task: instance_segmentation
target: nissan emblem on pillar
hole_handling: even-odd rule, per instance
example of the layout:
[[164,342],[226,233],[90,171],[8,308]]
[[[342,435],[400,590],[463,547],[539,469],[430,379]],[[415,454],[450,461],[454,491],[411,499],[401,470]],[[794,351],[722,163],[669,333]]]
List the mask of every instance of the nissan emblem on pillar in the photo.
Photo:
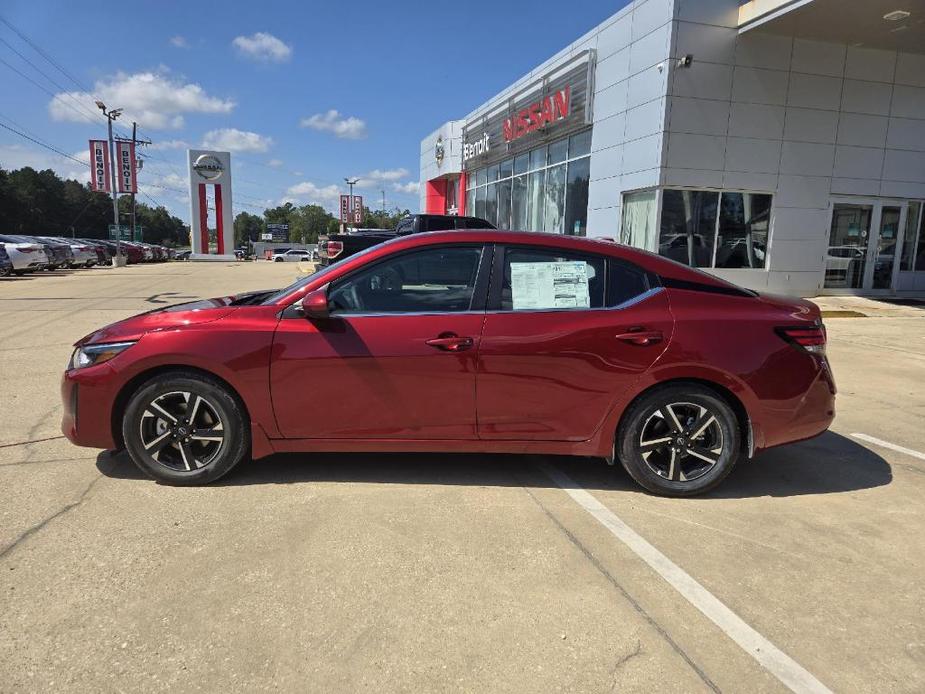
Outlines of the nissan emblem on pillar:
[[353,224],[359,224],[363,222],[363,200],[362,196],[356,195],[353,199]]
[[188,150],[190,197],[191,241],[192,249],[191,260],[219,260],[234,259],[234,220],[232,194],[232,176],[231,157],[230,152],[195,150]]
[[104,140],[90,140],[91,184],[91,190],[99,192],[111,192],[111,187],[109,169],[109,157],[108,142]]
[[442,136],[438,136],[438,138],[435,144],[435,158],[438,168],[442,165],[445,155],[445,151],[444,144]]
[[350,195],[340,195],[340,221],[345,224],[350,222]]

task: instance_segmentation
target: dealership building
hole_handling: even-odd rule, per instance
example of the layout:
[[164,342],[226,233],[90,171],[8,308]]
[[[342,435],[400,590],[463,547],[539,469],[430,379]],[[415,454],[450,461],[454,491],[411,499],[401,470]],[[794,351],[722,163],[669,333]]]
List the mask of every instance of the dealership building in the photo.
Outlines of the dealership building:
[[421,142],[421,209],[428,212],[475,215],[503,228],[610,238],[658,253],[754,289],[808,296],[823,293],[898,293],[925,289],[925,2],[919,0],[636,0],[464,117],[445,123]]

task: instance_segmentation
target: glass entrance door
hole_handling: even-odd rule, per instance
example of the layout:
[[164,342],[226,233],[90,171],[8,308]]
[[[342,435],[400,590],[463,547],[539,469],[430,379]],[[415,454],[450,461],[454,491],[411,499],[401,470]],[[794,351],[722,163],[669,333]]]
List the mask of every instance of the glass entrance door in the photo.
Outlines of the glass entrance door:
[[902,219],[902,208],[898,206],[890,206],[884,205],[881,210],[879,233],[876,241],[872,242],[877,255],[873,259],[873,268],[871,289],[891,289],[893,285],[893,277]]
[[824,288],[829,289],[863,289],[873,209],[873,205],[864,205],[841,203],[834,203],[830,236],[825,268],[825,279]]

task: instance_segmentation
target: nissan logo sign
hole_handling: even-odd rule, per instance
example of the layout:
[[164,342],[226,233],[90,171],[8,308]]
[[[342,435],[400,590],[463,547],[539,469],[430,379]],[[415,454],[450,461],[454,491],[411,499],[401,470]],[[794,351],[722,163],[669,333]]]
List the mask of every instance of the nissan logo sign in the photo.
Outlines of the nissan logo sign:
[[197,158],[192,167],[194,171],[205,180],[212,181],[216,180],[222,175],[224,168],[219,159],[212,155],[208,154],[203,154]]

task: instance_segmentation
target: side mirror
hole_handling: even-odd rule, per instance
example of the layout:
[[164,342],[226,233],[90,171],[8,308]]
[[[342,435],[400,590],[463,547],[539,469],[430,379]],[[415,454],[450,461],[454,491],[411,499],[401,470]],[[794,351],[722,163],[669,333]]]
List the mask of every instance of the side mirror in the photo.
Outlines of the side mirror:
[[309,293],[302,299],[301,303],[303,315],[309,319],[326,319],[330,316],[328,302],[327,286],[324,286]]

